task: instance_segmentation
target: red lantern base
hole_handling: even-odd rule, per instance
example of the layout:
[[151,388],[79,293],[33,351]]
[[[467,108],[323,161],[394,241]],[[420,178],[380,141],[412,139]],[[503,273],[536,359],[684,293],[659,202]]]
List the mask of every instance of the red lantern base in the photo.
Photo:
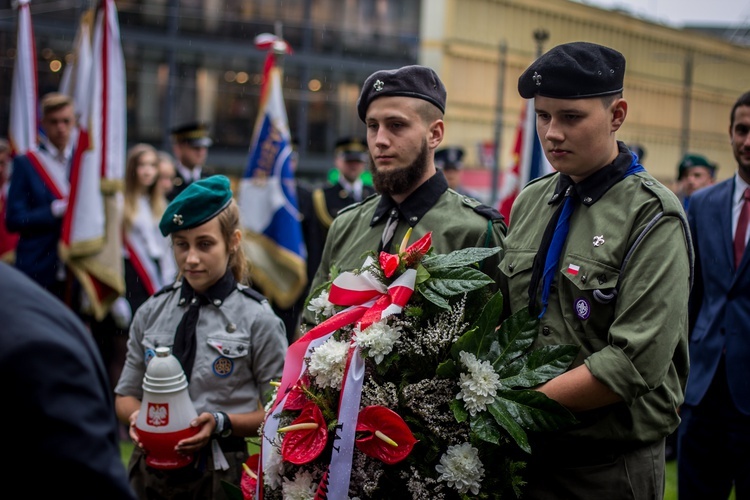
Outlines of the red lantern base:
[[146,452],[146,464],[152,467],[160,469],[177,469],[186,466],[194,460],[192,455],[187,456],[177,453],[174,448],[179,441],[199,433],[200,427],[189,427],[176,432],[158,433],[150,432],[137,428],[139,438]]

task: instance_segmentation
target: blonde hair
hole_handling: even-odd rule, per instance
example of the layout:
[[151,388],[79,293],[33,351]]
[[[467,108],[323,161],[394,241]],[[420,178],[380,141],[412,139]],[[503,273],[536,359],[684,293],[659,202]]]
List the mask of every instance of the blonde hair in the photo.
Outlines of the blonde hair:
[[[131,229],[138,212],[138,200],[141,194],[137,171],[138,165],[142,156],[147,153],[151,152],[158,161],[158,155],[157,151],[153,146],[144,143],[140,143],[131,147],[128,151],[126,162],[124,196],[124,206],[123,221],[125,232],[127,232]],[[154,181],[147,189],[147,194],[149,199],[149,203],[154,220],[158,222],[166,209],[166,201],[157,189],[158,175]]]
[[50,113],[57,111],[65,107],[75,105],[71,96],[56,92],[51,92],[43,96],[41,100],[41,105],[42,115],[45,116]]
[[228,207],[217,216],[219,223],[221,233],[229,253],[229,257],[228,266],[231,270],[237,282],[242,284],[249,285],[250,281],[248,265],[241,242],[233,252],[231,249],[232,240],[237,229],[241,231],[240,218],[240,213],[238,205],[235,199],[232,199]]

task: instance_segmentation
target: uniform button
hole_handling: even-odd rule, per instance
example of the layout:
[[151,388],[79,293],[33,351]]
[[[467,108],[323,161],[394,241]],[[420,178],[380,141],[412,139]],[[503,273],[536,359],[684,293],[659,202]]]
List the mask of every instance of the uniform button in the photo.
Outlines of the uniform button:
[[418,217],[414,216],[410,217],[410,222],[416,222],[418,221]]
[[223,303],[222,302],[220,299],[214,299],[213,304],[218,307],[219,306]]
[[245,349],[243,345],[239,345],[238,347],[237,345],[237,351],[240,353],[242,353],[244,350]]
[[235,332],[237,329],[236,325],[232,323],[229,323],[226,327],[226,332],[231,333]]
[[542,334],[545,336],[549,336],[551,333],[551,331],[549,327],[545,326],[542,329]]
[[198,299],[195,297],[194,296],[191,300],[191,304],[194,304],[198,302]]
[[178,304],[180,305],[184,305],[186,301],[184,298],[181,298]]
[[587,280],[587,276],[586,275],[582,275],[580,279],[581,281],[581,283],[585,284]]
[[600,275],[599,275],[597,279],[598,279],[599,284],[603,284],[607,282],[607,280],[606,275],[602,275],[604,274]]
[[653,184],[653,182],[651,181],[647,181],[646,180],[645,185],[650,186],[654,185]]
[[593,201],[591,197],[585,197],[583,201],[585,202],[583,203],[591,203]]
[[516,264],[514,263],[510,263],[512,264],[509,264],[508,268],[510,272],[513,272],[514,269]]
[[228,348],[223,348],[222,351],[224,354],[228,354],[232,351]]

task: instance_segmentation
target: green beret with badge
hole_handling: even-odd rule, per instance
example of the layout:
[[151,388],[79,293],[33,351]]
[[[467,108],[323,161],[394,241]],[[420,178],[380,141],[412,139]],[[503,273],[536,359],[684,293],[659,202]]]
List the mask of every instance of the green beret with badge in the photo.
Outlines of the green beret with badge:
[[702,167],[709,170],[711,177],[714,177],[717,166],[709,161],[706,157],[698,154],[691,153],[687,153],[682,158],[678,167],[678,180],[681,179],[685,175],[686,171],[694,167]]
[[166,236],[177,231],[196,227],[212,219],[229,206],[233,196],[229,179],[223,175],[215,175],[193,182],[178,195],[166,208],[159,225],[161,233]]

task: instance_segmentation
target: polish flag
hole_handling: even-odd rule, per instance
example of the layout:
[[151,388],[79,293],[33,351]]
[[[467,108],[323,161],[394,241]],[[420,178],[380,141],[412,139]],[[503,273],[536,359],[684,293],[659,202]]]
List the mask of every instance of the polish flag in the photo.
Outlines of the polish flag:
[[573,264],[569,264],[568,268],[567,269],[567,273],[568,273],[574,276],[578,274],[580,269],[580,266]]

